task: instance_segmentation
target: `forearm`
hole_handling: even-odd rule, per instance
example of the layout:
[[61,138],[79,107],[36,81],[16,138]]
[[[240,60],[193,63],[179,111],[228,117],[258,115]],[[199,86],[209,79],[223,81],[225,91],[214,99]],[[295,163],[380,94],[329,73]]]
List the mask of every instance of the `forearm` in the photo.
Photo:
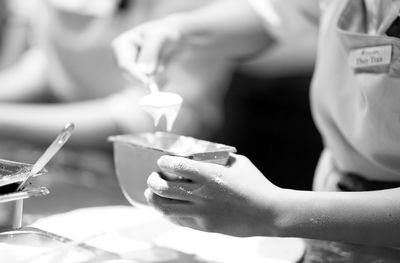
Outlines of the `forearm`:
[[178,25],[184,41],[198,50],[205,50],[212,55],[223,56],[230,58],[245,58],[262,51],[272,44],[273,40],[266,32],[258,16],[250,6],[246,0],[222,0],[197,10],[172,16],[169,18],[184,22]]
[[279,219],[277,223],[280,235],[283,236],[293,236],[312,239],[317,239],[373,245],[400,246],[400,189],[393,189],[370,192],[308,192],[289,190],[285,190],[279,210]]
[[20,56],[22,57],[11,66],[1,71],[0,76],[0,101],[16,102],[21,101],[31,101],[44,97],[47,91],[46,84],[47,62],[45,56],[40,49],[32,48]]
[[76,126],[75,131],[69,143],[79,146],[106,147],[106,140],[108,136],[118,133],[117,125],[105,104],[103,100],[89,102],[61,104],[8,104],[6,103],[0,104],[0,136],[5,137],[24,140],[28,140],[41,143],[49,143],[67,122],[74,122]]

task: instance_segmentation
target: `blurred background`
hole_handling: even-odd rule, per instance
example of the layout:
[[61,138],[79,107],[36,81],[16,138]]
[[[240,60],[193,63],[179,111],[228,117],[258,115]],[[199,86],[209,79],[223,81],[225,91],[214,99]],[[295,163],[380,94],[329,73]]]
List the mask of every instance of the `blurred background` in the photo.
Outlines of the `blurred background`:
[[[40,216],[63,212],[82,207],[128,204],[121,192],[114,171],[111,145],[106,138],[111,135],[155,130],[149,117],[135,107],[136,101],[147,92],[137,83],[127,82],[118,70],[113,59],[110,44],[117,35],[138,24],[176,12],[198,8],[216,0],[79,0],[75,1],[59,0],[0,0],[0,158],[33,164],[67,121],[76,121],[77,129],[71,140],[55,157],[47,167],[49,173],[37,179],[35,183],[50,188],[51,194],[45,197],[27,200],[25,204],[26,221],[32,221]],[[315,165],[322,147],[320,138],[311,118],[309,99],[309,86],[313,69],[316,31],[309,30],[301,41],[290,39],[256,58],[233,66],[216,63],[205,64],[196,54],[189,54],[175,65],[169,77],[170,81],[166,88],[182,95],[185,104],[172,132],[235,146],[240,154],[247,155],[271,181],[279,186],[295,189],[310,189]]]

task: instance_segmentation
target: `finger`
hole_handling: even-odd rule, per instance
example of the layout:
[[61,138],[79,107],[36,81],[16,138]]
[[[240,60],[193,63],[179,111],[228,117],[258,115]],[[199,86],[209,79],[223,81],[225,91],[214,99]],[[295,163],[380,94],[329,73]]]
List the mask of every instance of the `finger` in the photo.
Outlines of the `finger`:
[[121,68],[125,73],[128,79],[131,80],[129,79],[139,80],[142,84],[149,85],[149,80],[150,82],[148,75],[147,75],[142,71],[140,69],[136,63],[131,63],[133,64],[129,64],[122,66],[121,67]]
[[159,31],[149,34],[146,40],[142,45],[142,49],[139,55],[138,59],[138,63],[142,69],[146,74],[153,75],[157,73],[156,71],[161,67],[162,69],[161,57],[164,56],[168,57],[169,53],[172,53],[174,43],[178,42],[181,36],[176,32],[159,30]]
[[167,216],[187,216],[193,214],[193,208],[191,203],[186,201],[183,201],[172,199],[162,197],[153,192],[150,188],[149,188],[145,190],[145,197],[149,205],[162,213]]
[[184,178],[189,179],[196,183],[201,182],[220,175],[225,168],[224,166],[216,164],[197,161],[191,160],[187,158],[181,157],[171,156],[165,155],[160,157],[158,161],[158,165],[162,172]]
[[192,183],[179,181],[169,181],[162,178],[160,174],[153,172],[148,178],[147,183],[148,187],[155,193],[159,196],[166,198],[183,201],[195,201],[196,197],[192,194],[194,189],[198,188],[198,186]]
[[142,42],[139,38],[134,36],[134,33],[128,32],[126,33],[121,35],[114,39],[111,45],[112,47],[113,53],[118,65],[123,67],[128,64],[135,63],[139,52],[140,50],[141,42]]
[[139,66],[142,71],[149,75],[151,75],[155,74],[157,66],[159,63],[159,59],[161,51],[161,49],[165,41],[162,36],[155,36],[148,39],[147,40],[143,45],[137,61]]
[[[137,58],[140,52],[142,39],[138,36],[132,33],[129,32],[123,35],[122,35],[116,39],[112,42],[112,46],[115,59],[118,66],[120,68],[130,76],[138,79],[143,82],[149,81],[145,73],[141,71],[137,64]],[[134,36],[130,35],[133,34]]]

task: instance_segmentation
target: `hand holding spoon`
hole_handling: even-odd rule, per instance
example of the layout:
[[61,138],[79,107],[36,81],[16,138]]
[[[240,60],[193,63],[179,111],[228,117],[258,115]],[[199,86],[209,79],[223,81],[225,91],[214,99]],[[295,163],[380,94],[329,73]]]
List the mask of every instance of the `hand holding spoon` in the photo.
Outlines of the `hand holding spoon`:
[[45,166],[52,158],[58,151],[67,141],[72,134],[72,133],[74,129],[74,124],[72,123],[68,123],[61,131],[56,138],[40,157],[33,165],[31,170],[27,176],[21,183],[18,187],[16,191],[18,191],[22,190],[30,178],[34,175],[41,171]]

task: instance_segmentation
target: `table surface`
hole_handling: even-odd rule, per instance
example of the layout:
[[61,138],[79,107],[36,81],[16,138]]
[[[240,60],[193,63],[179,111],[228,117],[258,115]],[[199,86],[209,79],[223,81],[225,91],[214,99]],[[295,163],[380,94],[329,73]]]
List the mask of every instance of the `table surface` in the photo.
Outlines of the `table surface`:
[[[215,233],[207,233],[175,225],[166,220],[162,215],[149,208],[138,208],[130,206],[106,206],[81,209],[40,219],[32,226],[37,228],[75,240],[85,240],[87,244],[115,254],[124,259],[135,260],[139,262],[174,262],[197,263],[239,263],[243,262],[262,263],[266,262],[273,263],[291,263],[298,262],[304,254],[305,244],[302,239],[291,238],[287,239],[266,237],[239,238]],[[97,233],[101,233],[101,235],[88,240],[85,238]]]
[[[47,167],[48,173],[35,180],[35,184],[46,186],[50,191],[50,195],[38,198],[32,198],[24,201],[24,220],[27,225],[41,218],[82,208],[113,206],[129,206],[128,202],[123,195],[118,184],[113,166],[112,152],[84,149],[66,149],[58,153]],[[360,246],[322,241],[310,242],[303,262],[400,262],[400,252],[396,249]],[[31,163],[39,157],[43,149],[36,146],[28,146],[20,147],[19,142],[1,142],[0,158]]]

